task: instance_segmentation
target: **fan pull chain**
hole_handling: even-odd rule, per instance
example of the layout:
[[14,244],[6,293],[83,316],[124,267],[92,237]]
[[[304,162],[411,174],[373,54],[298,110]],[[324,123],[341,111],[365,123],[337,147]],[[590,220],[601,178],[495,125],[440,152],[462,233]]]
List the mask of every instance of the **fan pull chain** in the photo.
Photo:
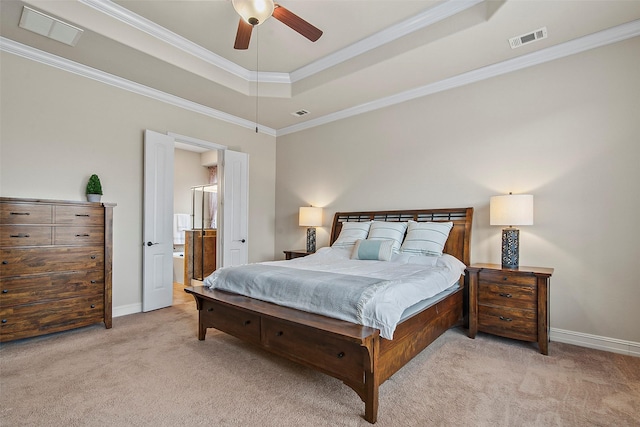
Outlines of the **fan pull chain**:
[[259,88],[259,30],[257,25],[256,28],[256,89],[255,112],[255,133],[258,133],[258,110]]

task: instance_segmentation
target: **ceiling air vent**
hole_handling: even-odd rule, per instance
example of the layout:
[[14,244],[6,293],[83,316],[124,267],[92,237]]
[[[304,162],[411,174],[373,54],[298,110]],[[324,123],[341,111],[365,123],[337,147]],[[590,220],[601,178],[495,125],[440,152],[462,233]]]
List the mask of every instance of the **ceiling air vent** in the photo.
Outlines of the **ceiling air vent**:
[[514,49],[541,39],[547,38],[547,27],[543,27],[539,29],[532,32],[515,37],[509,39],[509,43],[512,49]]
[[291,114],[297,117],[300,117],[310,113],[309,111],[302,109],[292,113]]
[[23,5],[23,12],[19,24],[20,27],[60,42],[67,44],[71,46],[75,46],[79,38],[82,34],[84,30]]

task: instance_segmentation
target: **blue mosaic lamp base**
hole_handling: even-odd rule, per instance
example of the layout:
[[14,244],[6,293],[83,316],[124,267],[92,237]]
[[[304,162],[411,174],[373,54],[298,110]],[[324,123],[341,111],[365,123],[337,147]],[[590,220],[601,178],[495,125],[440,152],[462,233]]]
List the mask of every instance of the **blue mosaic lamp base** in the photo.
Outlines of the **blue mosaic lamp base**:
[[307,252],[314,253],[316,250],[316,229],[312,227],[308,228],[307,229],[307,233],[306,248]]
[[502,268],[517,269],[519,266],[519,230],[515,228],[506,228],[502,230]]

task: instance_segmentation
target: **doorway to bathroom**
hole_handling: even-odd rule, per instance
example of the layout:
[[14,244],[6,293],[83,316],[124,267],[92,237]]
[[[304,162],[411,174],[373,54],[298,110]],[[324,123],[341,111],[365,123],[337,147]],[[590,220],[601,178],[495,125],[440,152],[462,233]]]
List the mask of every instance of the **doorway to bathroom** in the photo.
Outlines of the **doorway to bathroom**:
[[[185,211],[184,204],[179,204],[179,212],[175,212],[174,202],[175,172],[174,157],[187,158],[192,155],[176,154],[176,148],[183,151],[198,152],[212,151],[217,154],[217,187],[217,201],[219,208],[216,217],[209,216],[210,224],[215,225],[218,236],[216,247],[216,263],[218,267],[247,262],[248,220],[247,204],[248,200],[248,156],[244,153],[234,152],[221,145],[172,133],[162,134],[147,130],[145,134],[145,144],[143,254],[143,284],[142,307],[144,312],[172,305],[173,299],[174,234],[176,218],[173,213],[189,214],[189,225],[194,226],[194,215],[192,208]],[[190,179],[200,179],[199,170]],[[208,178],[198,184],[207,184]],[[186,270],[182,277],[187,276]],[[189,189],[194,185],[188,185]]]

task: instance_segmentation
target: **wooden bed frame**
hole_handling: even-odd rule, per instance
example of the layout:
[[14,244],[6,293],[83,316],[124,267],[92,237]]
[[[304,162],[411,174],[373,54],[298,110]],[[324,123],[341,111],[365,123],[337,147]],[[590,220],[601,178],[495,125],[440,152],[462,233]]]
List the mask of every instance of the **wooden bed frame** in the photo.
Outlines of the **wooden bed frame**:
[[[204,340],[207,328],[214,328],[252,343],[281,356],[332,376],[341,380],[358,394],[365,403],[365,419],[372,424],[377,421],[379,386],[448,329],[466,322],[464,310],[466,303],[464,282],[461,276],[461,288],[401,322],[395,330],[393,341],[379,337],[379,330],[258,300],[243,296],[198,286],[186,288],[186,292],[194,295],[199,313],[198,340]],[[338,238],[343,222],[360,222],[372,220],[387,221],[450,221],[454,223],[444,250],[469,266],[470,260],[470,242],[473,208],[336,213],[333,221],[330,244]]]

